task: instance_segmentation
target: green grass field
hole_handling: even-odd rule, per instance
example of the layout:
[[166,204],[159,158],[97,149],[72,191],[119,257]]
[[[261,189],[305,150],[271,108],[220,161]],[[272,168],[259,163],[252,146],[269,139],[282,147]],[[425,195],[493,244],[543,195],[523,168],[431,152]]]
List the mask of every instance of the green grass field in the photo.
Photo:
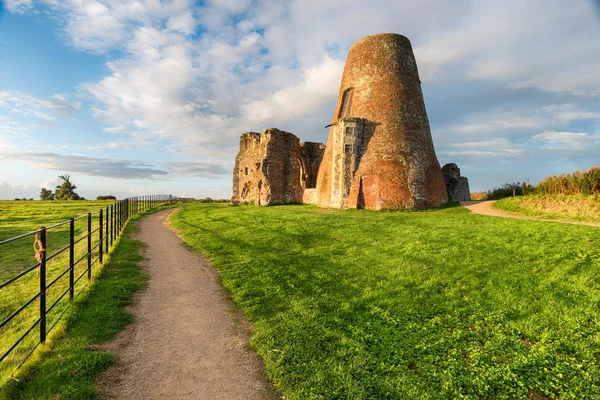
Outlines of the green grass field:
[[531,195],[506,198],[495,202],[493,206],[499,209],[524,215],[550,219],[558,219],[572,221],[600,222],[600,195]]
[[598,228],[472,215],[460,207],[426,212],[331,211],[307,206],[254,207],[250,206],[188,205],[170,219],[189,245],[209,257],[220,271],[223,283],[255,328],[252,345],[265,362],[268,374],[287,399],[506,399],[529,398],[591,399],[600,397],[600,232]]
[[16,380],[10,380],[4,385],[0,385],[0,400],[37,400],[52,399],[73,400],[96,399],[97,395],[94,385],[95,376],[115,361],[112,355],[102,351],[89,351],[89,346],[100,344],[111,338],[133,320],[132,316],[121,307],[131,303],[135,291],[145,284],[146,276],[141,273],[137,264],[142,259],[138,251],[142,244],[129,236],[136,229],[135,224],[129,224],[119,242],[109,262],[101,271],[89,290],[84,291],[82,296],[76,299],[73,307],[68,312],[60,330],[53,335],[53,339],[24,366],[16,376]]
[[[32,201],[0,201],[0,241],[47,226],[92,212],[111,204],[105,201],[54,201],[50,202]],[[30,236],[0,247],[0,282],[4,282],[18,273],[37,263],[33,247],[34,237]],[[39,275],[37,270],[29,273],[10,285],[0,290],[0,321],[5,319],[39,291]],[[0,330],[0,354],[4,353],[39,317],[39,301],[36,300],[8,324]],[[0,387],[40,339],[36,328],[0,365]],[[47,242],[47,255],[68,245],[69,241],[69,224],[48,231]],[[58,277],[68,266],[68,252],[65,252],[47,263],[47,283]],[[47,307],[51,306],[64,292],[68,286],[69,278],[67,273],[49,289],[47,295]],[[56,322],[68,303],[68,294],[57,305],[49,314],[47,326],[49,328]],[[75,239],[87,234],[87,217],[75,222]],[[75,246],[76,260],[87,251],[87,241],[83,240]],[[84,260],[75,267],[75,278],[85,272],[88,263]],[[76,286],[76,293],[87,284],[87,280],[84,276]],[[99,226],[98,214],[94,214],[92,224],[94,230]],[[93,237],[93,245],[98,242],[98,232]],[[98,253],[96,249],[91,258],[96,260]]]

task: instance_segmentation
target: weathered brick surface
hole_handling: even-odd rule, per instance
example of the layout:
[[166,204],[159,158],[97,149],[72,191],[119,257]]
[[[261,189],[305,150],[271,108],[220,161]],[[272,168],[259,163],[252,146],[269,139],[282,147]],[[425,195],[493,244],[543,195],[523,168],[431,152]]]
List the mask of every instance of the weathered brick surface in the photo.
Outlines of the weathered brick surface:
[[261,133],[251,132],[243,134],[240,139],[240,150],[237,156],[233,173],[233,190],[232,203],[237,204],[247,202],[252,202],[257,205],[296,203],[303,202],[304,191],[307,181],[310,186],[315,180],[324,149],[324,144],[309,142],[301,144],[296,136],[288,132],[281,131],[275,128],[268,128]]
[[[327,144],[317,179],[317,204],[324,207],[352,207],[373,209],[392,208],[422,208],[438,206],[447,202],[447,194],[441,169],[434,150],[415,60],[410,42],[406,37],[395,34],[378,34],[361,39],[351,47],[345,67]],[[349,142],[343,131],[350,120],[360,120],[360,139],[354,147],[348,148]],[[340,167],[350,171],[350,180],[345,188],[344,179],[340,179]]]

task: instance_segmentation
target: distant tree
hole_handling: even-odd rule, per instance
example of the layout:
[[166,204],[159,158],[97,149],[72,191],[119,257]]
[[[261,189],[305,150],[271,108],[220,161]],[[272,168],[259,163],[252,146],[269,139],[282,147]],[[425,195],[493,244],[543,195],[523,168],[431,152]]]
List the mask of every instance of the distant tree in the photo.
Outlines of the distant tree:
[[34,201],[34,199],[33,198],[29,198],[28,201]]
[[102,196],[97,196],[97,200],[117,200],[117,198],[115,196],[111,195],[104,195]]
[[19,198],[15,198],[14,201],[21,201],[21,199]]
[[54,200],[54,195],[52,191],[48,189],[44,188],[42,188],[40,194],[40,199],[44,201],[50,200]]
[[64,181],[61,185],[57,186],[54,195],[54,199],[59,200],[84,200],[74,191],[77,187],[70,181],[70,176],[65,174],[58,177]]

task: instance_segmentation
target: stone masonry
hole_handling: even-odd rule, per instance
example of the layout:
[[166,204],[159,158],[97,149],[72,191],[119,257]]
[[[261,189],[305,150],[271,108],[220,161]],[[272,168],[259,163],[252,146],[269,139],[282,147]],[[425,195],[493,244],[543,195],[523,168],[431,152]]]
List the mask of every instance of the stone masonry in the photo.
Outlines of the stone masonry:
[[233,190],[232,203],[237,204],[246,202],[261,205],[295,203],[302,203],[305,188],[314,187],[318,169],[324,146],[322,144],[309,142],[301,143],[297,137],[291,133],[282,131],[275,128],[268,128],[261,133],[251,132],[243,134],[240,139],[240,151],[236,158],[233,177]]
[[410,42],[406,37],[395,34],[379,34],[364,38],[353,44],[350,50],[344,71],[327,144],[317,181],[317,205],[324,207],[382,209],[419,208],[435,207],[447,202],[447,195],[442,172],[434,150],[415,60]]
[[460,175],[460,168],[454,163],[445,164],[442,169],[449,200],[451,202],[471,201],[469,186],[467,178]]
[[[446,180],[435,153],[416,63],[410,42],[406,37],[396,34],[378,34],[361,39],[351,46],[343,75],[326,146],[320,143],[302,142],[293,134],[273,128],[266,129],[261,133],[251,132],[242,134],[233,176],[233,204],[252,202],[257,205],[296,203],[316,204],[322,207],[380,209],[424,208],[439,206],[456,197],[468,197],[468,182],[458,172],[459,180]],[[447,182],[457,185],[447,191]]]

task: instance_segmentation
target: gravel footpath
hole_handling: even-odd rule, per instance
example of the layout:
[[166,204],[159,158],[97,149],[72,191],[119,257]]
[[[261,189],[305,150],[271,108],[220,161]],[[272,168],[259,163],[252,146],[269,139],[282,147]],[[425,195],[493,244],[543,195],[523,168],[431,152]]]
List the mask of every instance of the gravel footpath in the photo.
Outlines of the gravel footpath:
[[460,202],[461,206],[465,207],[473,213],[490,216],[531,220],[536,220],[548,222],[562,223],[578,225],[582,225],[599,227],[600,223],[591,222],[569,221],[539,218],[527,216],[515,213],[508,212],[492,207],[492,205],[495,201],[492,200],[488,201],[470,201]]
[[279,398],[265,376],[262,360],[248,347],[251,326],[233,305],[221,287],[217,273],[213,267],[196,253],[185,247],[177,235],[166,226],[166,219],[173,210],[165,210],[145,217],[140,222],[140,231],[135,238],[145,243],[143,269],[150,277],[147,287],[140,292],[130,310],[136,320],[114,340],[100,347],[114,354],[117,360],[116,364],[98,377],[96,383],[101,399],[242,399],[246,400]]

